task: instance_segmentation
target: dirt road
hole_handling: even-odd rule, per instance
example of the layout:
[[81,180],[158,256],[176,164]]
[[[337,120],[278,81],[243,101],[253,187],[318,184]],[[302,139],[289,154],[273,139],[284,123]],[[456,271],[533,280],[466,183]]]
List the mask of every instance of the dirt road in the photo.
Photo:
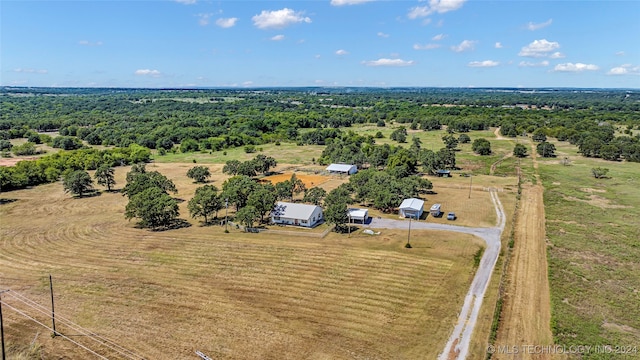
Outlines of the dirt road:
[[[439,356],[439,360],[458,359],[465,359],[468,353],[472,336],[487,287],[499,255],[501,245],[500,238],[505,225],[506,219],[502,205],[496,192],[490,191],[491,197],[497,216],[497,226],[492,228],[473,228],[451,225],[420,222],[413,222],[410,226],[414,229],[429,229],[460,232],[477,236],[483,239],[486,243],[486,248],[468,292],[466,296],[456,324],[443,352]],[[379,219],[373,219],[369,227],[376,228],[408,228],[408,222],[403,220]]]
[[[537,184],[523,186],[519,210],[516,218],[513,253],[507,270],[508,282],[500,327],[497,335],[496,346],[539,345],[553,345],[553,339],[550,327],[550,292],[549,288],[545,233],[545,215],[543,199],[543,187]],[[551,355],[545,354],[520,354],[515,359],[549,359]],[[536,179],[538,179],[538,170],[537,155],[532,144],[532,153]],[[496,354],[496,359],[514,359],[513,356]]]

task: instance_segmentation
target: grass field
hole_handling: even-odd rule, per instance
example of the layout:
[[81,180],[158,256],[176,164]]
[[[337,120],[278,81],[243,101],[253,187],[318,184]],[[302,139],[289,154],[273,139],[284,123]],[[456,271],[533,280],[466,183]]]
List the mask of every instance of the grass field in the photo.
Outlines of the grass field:
[[[147,358],[160,359],[190,358],[197,349],[214,358],[257,359],[435,358],[449,334],[473,275],[473,256],[480,246],[471,236],[440,232],[412,231],[412,250],[404,250],[405,232],[388,230],[376,238],[357,233],[350,238],[332,233],[323,239],[263,234],[248,234],[232,229],[230,234],[224,234],[220,226],[202,227],[190,219],[191,227],[163,232],[154,232],[138,229],[123,216],[126,199],[117,193],[104,193],[95,197],[75,199],[63,193],[61,183],[56,183],[3,194],[4,198],[15,199],[0,206],[1,227],[0,286],[24,295],[46,306],[48,302],[48,274],[53,275],[56,298],[56,313],[98,333]],[[68,358],[85,358],[87,353],[60,338],[51,339],[46,330],[12,311],[5,310],[5,335],[12,343],[27,344],[36,339],[50,359],[64,353]],[[191,164],[149,164],[149,170],[158,170],[174,181],[179,191],[177,197],[188,200],[197,186],[184,176]],[[117,168],[118,188],[124,184],[125,168]],[[225,176],[216,175],[211,183],[219,187]],[[188,218],[184,201],[180,206],[182,218]],[[58,330],[72,336],[70,329],[61,326]],[[219,173],[219,165],[211,165],[212,171]],[[47,316],[37,318],[48,324]],[[76,341],[90,341],[81,336]]]
[[[640,235],[640,167],[635,163],[620,162],[616,163],[576,156],[576,148],[566,143],[555,143],[559,158],[568,157],[571,162],[570,166],[559,165],[559,159],[541,159],[540,168],[541,178],[546,190],[544,198],[547,223],[548,248],[553,324],[555,341],[560,344],[581,344],[630,346],[635,345],[640,347]],[[590,169],[597,166],[610,168],[609,177],[605,179],[596,179],[591,176]]]

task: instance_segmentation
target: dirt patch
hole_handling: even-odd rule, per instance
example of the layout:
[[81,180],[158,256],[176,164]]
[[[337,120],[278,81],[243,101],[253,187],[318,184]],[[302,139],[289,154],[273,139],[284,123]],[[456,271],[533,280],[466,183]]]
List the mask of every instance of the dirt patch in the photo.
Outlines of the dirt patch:
[[[497,337],[496,345],[525,345],[529,344],[548,345],[554,344],[550,326],[551,313],[545,235],[545,215],[543,201],[543,188],[539,186],[523,187],[522,195],[521,208],[518,213],[515,228],[515,244],[510,264],[507,272],[508,282],[500,327]],[[506,355],[497,355],[496,359],[507,359]],[[536,359],[549,359],[549,355],[536,357]],[[535,357],[531,354],[520,359],[531,359]]]
[[603,327],[607,329],[617,331],[619,332],[630,333],[636,336],[640,336],[640,330],[634,328],[630,326],[617,324],[615,323],[610,323],[606,321],[603,323]]
[[[317,186],[331,180],[331,177],[320,175],[310,175],[295,173],[296,177],[303,182],[307,189],[313,187]],[[268,181],[274,184],[285,181],[290,179],[293,173],[285,173],[269,176],[262,179]]]
[[16,165],[18,162],[28,160],[35,160],[39,158],[35,157],[20,157],[18,158],[0,158],[0,166],[6,166],[8,167]]
[[563,196],[564,200],[577,201],[584,202],[593,206],[599,207],[603,209],[615,209],[630,208],[631,206],[612,204],[610,200],[600,196],[592,194],[590,195],[588,200],[578,198],[570,196]]
[[606,191],[607,190],[601,189],[585,188],[581,188],[580,190],[587,193],[605,193]]

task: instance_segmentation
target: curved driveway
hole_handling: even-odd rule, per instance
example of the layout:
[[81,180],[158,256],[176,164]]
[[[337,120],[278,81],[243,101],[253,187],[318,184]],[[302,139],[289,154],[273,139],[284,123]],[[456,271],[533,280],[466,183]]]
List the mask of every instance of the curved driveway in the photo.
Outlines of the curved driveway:
[[[473,330],[475,326],[486,290],[500,252],[501,244],[500,239],[506,220],[503,207],[495,191],[489,191],[497,214],[497,226],[490,228],[475,228],[452,225],[420,222],[413,222],[410,226],[414,229],[423,229],[449,231],[464,233],[474,235],[484,240],[487,245],[473,281],[466,296],[456,324],[443,352],[439,356],[438,360],[459,359],[465,359],[468,353]],[[399,229],[408,228],[408,223],[404,220],[381,219],[373,218],[367,227],[376,228]]]

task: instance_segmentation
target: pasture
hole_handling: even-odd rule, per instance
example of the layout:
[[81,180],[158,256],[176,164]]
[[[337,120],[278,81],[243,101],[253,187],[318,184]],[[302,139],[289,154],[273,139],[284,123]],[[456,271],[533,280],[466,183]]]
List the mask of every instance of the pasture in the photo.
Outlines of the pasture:
[[[188,218],[185,201],[180,204],[181,218],[187,219],[193,226],[164,232],[143,231],[124,219],[125,197],[117,193],[102,193],[98,196],[76,199],[64,194],[60,182],[2,194],[13,201],[0,206],[1,226],[0,285],[46,306],[49,302],[48,275],[53,275],[56,298],[56,313],[147,358],[160,359],[190,358],[197,349],[214,358],[316,359],[379,358],[412,359],[419,357],[434,358],[440,351],[454,324],[464,296],[474,275],[473,257],[481,244],[469,235],[430,231],[411,231],[413,250],[404,249],[406,231],[389,229],[374,238],[358,233],[348,237],[332,233],[322,239],[270,234],[247,234],[233,228],[227,235],[220,226],[201,227],[199,222]],[[87,357],[85,351],[59,337],[52,339],[47,330],[13,311],[5,311],[5,335],[11,343],[27,344],[36,339],[46,354],[66,354],[70,359]],[[178,189],[177,197],[188,201],[198,186],[184,175],[193,164],[149,164],[149,170],[158,170],[174,181]],[[210,165],[214,176],[211,183],[220,187],[226,176],[220,175],[221,165]],[[116,170],[117,189],[124,186],[126,167]],[[105,349],[94,347],[110,359],[119,357]],[[92,346],[90,339],[78,336],[72,339]],[[57,330],[71,336],[75,331],[62,326]],[[50,323],[47,315],[36,315],[44,323]],[[3,301],[12,302],[10,296],[4,296]]]

